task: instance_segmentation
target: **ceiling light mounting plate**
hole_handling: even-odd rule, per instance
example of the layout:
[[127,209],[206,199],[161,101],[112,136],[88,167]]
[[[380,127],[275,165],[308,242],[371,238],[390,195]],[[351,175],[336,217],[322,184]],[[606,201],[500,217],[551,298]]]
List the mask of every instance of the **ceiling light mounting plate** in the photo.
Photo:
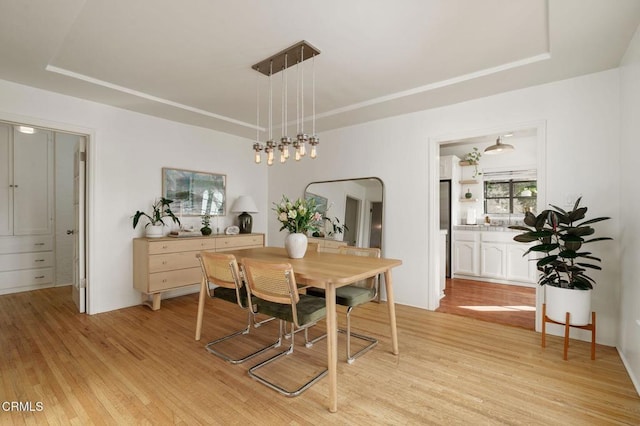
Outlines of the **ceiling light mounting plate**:
[[[280,52],[257,63],[252,66],[253,69],[267,76],[271,75],[269,70],[273,69],[273,74],[274,74],[285,69],[285,55],[287,59],[286,63],[288,68],[320,54],[320,50],[316,48],[306,41],[303,40],[287,48]],[[304,45],[304,49],[300,48]],[[273,66],[271,69],[271,62]]]

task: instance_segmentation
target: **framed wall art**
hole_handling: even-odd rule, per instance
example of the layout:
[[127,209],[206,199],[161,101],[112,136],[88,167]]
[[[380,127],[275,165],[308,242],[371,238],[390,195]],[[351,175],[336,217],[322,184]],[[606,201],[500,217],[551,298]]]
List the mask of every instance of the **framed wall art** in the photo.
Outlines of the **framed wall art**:
[[226,175],[195,171],[169,168],[162,168],[162,189],[164,197],[174,201],[172,209],[175,213],[184,216],[201,216],[207,214],[213,216],[222,216],[226,214]]

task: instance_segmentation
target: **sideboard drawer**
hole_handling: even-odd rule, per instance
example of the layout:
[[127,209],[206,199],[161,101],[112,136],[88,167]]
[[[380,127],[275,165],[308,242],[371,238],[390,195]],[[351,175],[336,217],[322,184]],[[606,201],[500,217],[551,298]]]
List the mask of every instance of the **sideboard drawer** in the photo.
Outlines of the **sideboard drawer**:
[[149,242],[149,255],[167,253],[172,253],[188,251],[215,250],[216,246],[215,238],[195,238],[191,239],[185,238],[183,239],[177,239],[169,241],[165,239],[161,241],[153,241]]
[[196,256],[201,251],[190,251],[186,252],[163,254],[149,256],[149,272],[154,273],[158,272],[199,267],[199,262]]
[[216,251],[222,251],[248,247],[262,247],[264,244],[264,239],[263,235],[237,235],[239,236],[227,237],[221,237],[217,238]]
[[163,272],[150,274],[149,279],[149,292],[156,292],[199,283],[202,277],[201,268],[197,266],[196,268],[184,269]]

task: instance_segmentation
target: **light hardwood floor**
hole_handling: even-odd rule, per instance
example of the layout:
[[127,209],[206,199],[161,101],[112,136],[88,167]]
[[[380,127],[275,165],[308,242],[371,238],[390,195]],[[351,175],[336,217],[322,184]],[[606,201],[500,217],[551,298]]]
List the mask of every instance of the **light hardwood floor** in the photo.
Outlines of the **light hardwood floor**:
[[[246,371],[253,362],[233,366],[206,352],[204,343],[246,320],[244,314],[225,302],[207,300],[202,342],[193,341],[197,303],[197,294],[162,301],[162,309],[156,312],[140,306],[92,316],[75,314],[68,286],[0,297],[0,403],[15,401],[41,403],[44,410],[29,412],[0,411],[0,424],[262,424],[365,424],[557,424],[567,425],[640,424],[640,400],[614,348],[598,346],[596,361],[589,360],[589,343],[572,340],[568,361],[562,361],[562,340],[550,336],[546,350],[540,349],[540,335],[532,331],[398,305],[397,310],[400,356],[391,355],[386,305],[371,303],[353,311],[354,329],[379,337],[379,345],[350,366],[344,362],[344,340],[339,340],[338,413],[332,414],[327,411],[327,382],[326,378],[298,398],[285,398],[249,378]],[[326,359],[326,346],[320,343],[310,351],[299,345],[295,355],[317,368]],[[297,378],[303,374],[299,362],[287,370],[277,366],[273,373]],[[265,341],[276,329],[271,325],[257,330],[258,338]],[[228,349],[246,349],[244,342]],[[345,317],[339,312],[340,324]]]

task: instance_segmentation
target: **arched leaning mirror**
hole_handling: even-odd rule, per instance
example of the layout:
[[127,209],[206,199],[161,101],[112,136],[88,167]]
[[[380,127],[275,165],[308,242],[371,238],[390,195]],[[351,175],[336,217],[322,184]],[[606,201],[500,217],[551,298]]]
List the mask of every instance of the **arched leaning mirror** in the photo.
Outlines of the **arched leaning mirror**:
[[318,209],[325,219],[314,237],[344,242],[349,246],[382,248],[382,233],[384,186],[381,179],[374,177],[313,182],[306,186],[304,195],[307,199],[311,198],[315,199]]

